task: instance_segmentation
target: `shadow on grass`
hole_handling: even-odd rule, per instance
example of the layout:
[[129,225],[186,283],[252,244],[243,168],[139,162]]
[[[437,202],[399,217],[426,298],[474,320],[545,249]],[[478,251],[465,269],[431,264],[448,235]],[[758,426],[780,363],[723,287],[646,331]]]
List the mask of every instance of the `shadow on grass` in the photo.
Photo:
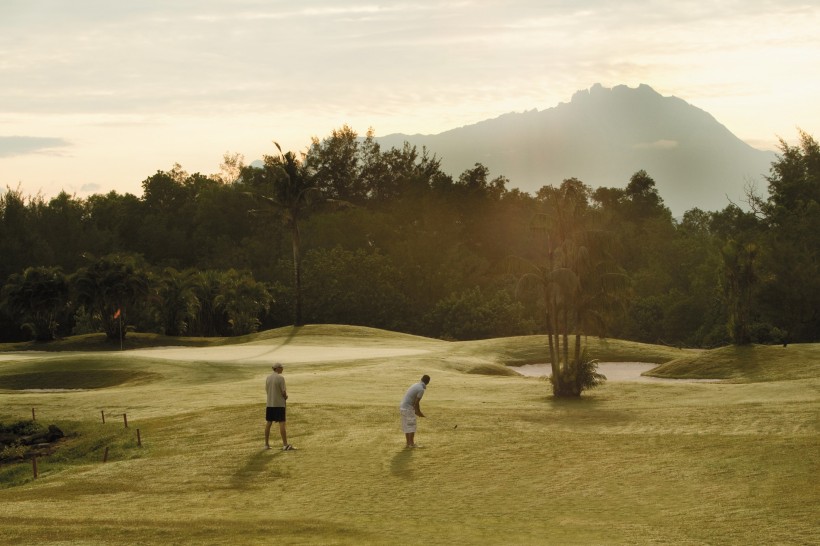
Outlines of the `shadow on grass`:
[[394,456],[391,462],[390,470],[392,475],[404,479],[413,479],[414,475],[413,469],[410,465],[412,457],[413,449],[404,448],[395,455]]
[[79,370],[39,371],[6,375],[0,376],[0,388],[11,390],[66,389],[72,390],[81,389],[101,389],[121,385],[126,383],[139,384],[147,383],[158,378],[160,374],[130,370],[113,369]]
[[271,478],[282,478],[286,476],[278,467],[268,471],[268,468],[272,463],[281,453],[281,451],[274,449],[269,450],[261,449],[249,457],[246,462],[233,476],[231,480],[231,484],[234,488],[241,489],[246,489],[255,485],[262,485],[266,482],[260,480],[260,475]]

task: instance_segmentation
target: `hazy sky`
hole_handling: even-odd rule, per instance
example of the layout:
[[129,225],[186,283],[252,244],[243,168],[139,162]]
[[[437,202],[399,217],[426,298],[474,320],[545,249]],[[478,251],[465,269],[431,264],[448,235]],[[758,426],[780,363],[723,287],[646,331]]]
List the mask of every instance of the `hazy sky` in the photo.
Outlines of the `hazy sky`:
[[435,133],[516,111],[550,108],[598,82],[607,87],[645,83],[664,95],[674,95],[712,114],[734,134],[756,147],[774,149],[779,135],[794,144],[799,127],[820,138],[820,4],[815,0],[707,0],[703,1],[573,0],[435,1],[389,2],[238,0],[0,0],[0,192],[7,186],[50,197],[62,189],[81,196],[113,190],[141,195],[141,180],[178,162],[187,172],[217,173],[225,152],[240,152],[248,162],[274,151],[272,140],[293,151],[305,150],[312,136],[323,138],[346,123],[362,135],[372,126],[378,136],[394,133]]

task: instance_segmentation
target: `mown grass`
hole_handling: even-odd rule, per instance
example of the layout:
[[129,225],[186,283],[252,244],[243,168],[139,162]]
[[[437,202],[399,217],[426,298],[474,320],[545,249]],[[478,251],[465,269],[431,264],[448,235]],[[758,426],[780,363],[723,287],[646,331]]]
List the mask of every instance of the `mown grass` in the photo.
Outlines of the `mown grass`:
[[730,346],[681,357],[666,363],[652,370],[647,375],[658,377],[681,378],[703,378],[750,382],[755,381],[777,381],[815,378],[820,377],[820,344],[791,344],[787,346],[766,346],[762,345]]
[[[63,461],[43,462],[41,478],[25,480],[26,464],[0,469],[0,481],[17,484],[0,490],[0,543],[165,544],[252,544],[257,543],[352,544],[422,542],[439,544],[805,544],[818,542],[818,421],[820,377],[804,377],[817,347],[803,347],[806,361],[777,369],[782,378],[740,383],[608,383],[578,401],[553,400],[546,381],[494,373],[502,364],[544,362],[541,339],[518,338],[454,344],[354,329],[312,327],[298,331],[267,332],[245,342],[318,346],[414,346],[427,352],[413,356],[334,363],[286,363],[290,440],[300,449],[294,453],[262,448],[265,363],[179,362],[96,354],[70,356],[76,367],[87,358],[91,369],[132,369],[157,375],[149,381],[69,393],[0,392],[0,420],[20,419],[37,406],[38,418],[79,432],[74,455],[65,450]],[[403,391],[424,372],[433,378],[422,405],[429,418],[420,420],[418,439],[423,449],[405,450],[396,408]],[[679,350],[610,341],[604,360],[648,361]],[[0,361],[0,374],[61,366],[59,359]],[[113,419],[103,425],[98,414],[103,408],[110,416],[128,412],[129,430]],[[730,358],[719,350],[691,353],[703,358]],[[102,465],[100,447],[109,443],[117,446]],[[139,426],[144,446],[137,449],[130,433]],[[732,369],[747,369],[737,360],[725,363]]]

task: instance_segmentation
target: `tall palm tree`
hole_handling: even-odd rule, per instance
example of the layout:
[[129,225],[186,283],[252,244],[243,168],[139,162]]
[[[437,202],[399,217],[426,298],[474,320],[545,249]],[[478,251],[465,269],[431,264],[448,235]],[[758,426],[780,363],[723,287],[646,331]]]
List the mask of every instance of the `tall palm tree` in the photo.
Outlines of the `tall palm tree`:
[[723,262],[723,288],[729,314],[727,328],[734,344],[743,345],[751,343],[751,337],[750,326],[753,302],[753,290],[758,280],[757,269],[758,247],[753,243],[742,243],[731,238],[721,250]]
[[279,215],[290,234],[292,242],[294,302],[293,318],[295,327],[303,325],[302,312],[302,262],[300,222],[308,216],[313,208],[324,200],[309,171],[293,152],[282,153],[279,143],[273,142],[279,151],[279,155],[265,155],[263,168],[245,167],[242,172],[242,182],[250,187],[250,193],[258,202]]
[[627,280],[619,268],[612,263],[607,251],[607,233],[592,228],[585,198],[574,182],[568,180],[548,202],[548,212],[536,216],[531,227],[542,245],[536,261],[513,257],[508,261],[512,270],[519,278],[519,288],[537,291],[544,314],[552,372],[551,379],[554,395],[578,397],[583,390],[594,387],[605,378],[595,371],[596,362],[588,357],[584,348],[583,340],[588,334],[603,335],[608,321],[618,307],[626,290]]

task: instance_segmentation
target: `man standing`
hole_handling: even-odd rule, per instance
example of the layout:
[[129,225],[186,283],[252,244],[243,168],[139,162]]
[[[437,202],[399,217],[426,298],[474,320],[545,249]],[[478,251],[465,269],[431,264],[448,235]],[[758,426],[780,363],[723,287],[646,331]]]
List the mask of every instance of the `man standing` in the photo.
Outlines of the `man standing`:
[[282,375],[283,367],[282,363],[277,363],[271,367],[274,373],[270,374],[266,380],[267,404],[266,411],[265,448],[270,450],[269,439],[271,426],[274,421],[279,422],[279,429],[283,445],[283,450],[287,451],[295,449],[292,445],[288,444],[287,440],[286,425],[286,401],[288,397],[286,390],[285,380]]
[[410,448],[421,447],[415,444],[414,437],[416,430],[416,416],[425,417],[420,407],[420,402],[430,381],[430,377],[426,374],[422,377],[420,382],[413,385],[408,389],[403,398],[400,405],[401,421],[402,429],[406,437],[406,447]]

